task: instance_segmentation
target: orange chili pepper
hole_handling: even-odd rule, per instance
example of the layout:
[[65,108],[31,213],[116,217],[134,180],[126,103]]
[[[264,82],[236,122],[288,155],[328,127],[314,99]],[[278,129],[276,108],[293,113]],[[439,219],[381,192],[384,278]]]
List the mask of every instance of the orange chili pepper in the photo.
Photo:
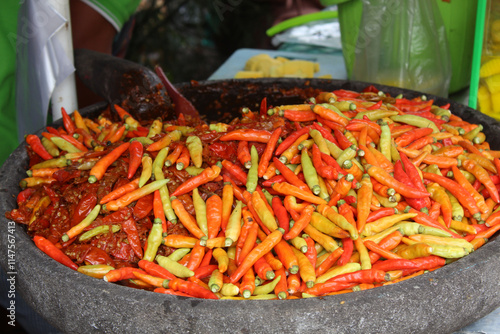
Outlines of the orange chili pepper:
[[394,189],[398,193],[405,197],[411,198],[415,198],[428,197],[429,193],[418,190],[411,188],[400,182],[396,180],[387,172],[382,168],[376,166],[366,165],[366,170],[370,176],[379,182],[385,185]]
[[252,250],[245,258],[241,264],[237,269],[230,277],[230,282],[234,284],[234,283],[238,282],[243,275],[248,269],[254,265],[256,261],[266,253],[270,251],[282,238],[282,234],[280,230],[276,230],[271,233],[255,247]]
[[239,140],[252,141],[264,143],[268,143],[271,137],[271,133],[265,130],[245,129],[237,129],[239,130],[234,130],[224,135],[219,138],[220,141],[226,141]]
[[475,176],[485,187],[488,191],[491,197],[496,203],[500,203],[500,197],[499,193],[497,189],[486,170],[473,160],[466,160],[462,162],[464,168]]
[[108,167],[120,157],[129,147],[130,143],[126,142],[118,146],[105,156],[100,159],[94,166],[90,171],[89,182],[93,183],[99,180],[101,180]]
[[212,165],[214,166],[208,167],[204,170],[198,175],[191,178],[180,185],[170,196],[179,196],[187,193],[198,187],[203,184],[213,181],[220,173],[220,169],[217,165]]
[[248,146],[248,142],[244,140],[240,140],[238,144],[238,154],[237,152],[238,159],[243,166],[248,169],[251,167],[251,158],[250,151]]

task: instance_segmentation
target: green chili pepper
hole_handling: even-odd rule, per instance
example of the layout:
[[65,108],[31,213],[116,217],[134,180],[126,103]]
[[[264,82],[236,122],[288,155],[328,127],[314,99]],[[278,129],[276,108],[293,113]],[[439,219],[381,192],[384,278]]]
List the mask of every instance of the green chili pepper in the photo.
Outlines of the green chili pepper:
[[272,206],[272,203],[273,195],[270,194],[268,190],[264,189],[262,189],[262,193],[265,195],[266,199],[270,206],[271,204]]
[[327,144],[326,141],[323,136],[319,131],[315,129],[311,129],[309,132],[309,133],[318,147],[321,152],[327,154],[331,153],[330,152]]
[[259,159],[257,150],[253,144],[250,151],[251,155],[251,162],[252,164],[249,170],[248,170],[246,187],[248,192],[252,193],[256,190],[258,179],[258,169]]
[[164,163],[169,151],[169,147],[164,147],[166,148],[162,148],[158,153],[152,165],[152,169],[155,180],[156,178],[156,174],[159,173],[155,170],[158,168],[161,170],[159,172],[163,173],[162,170]]
[[202,232],[206,235],[208,235],[207,216],[206,208],[206,204],[205,202],[201,197],[199,193],[198,188],[196,188],[192,190],[193,196],[192,194],[193,203],[196,215],[196,221]]
[[[176,216],[171,203],[168,187],[164,184],[160,189],[159,187],[160,197],[162,202],[165,215],[168,221],[169,221],[174,224],[178,223],[177,222],[177,216]],[[161,168],[156,168],[154,171],[155,180],[164,180],[165,178],[163,172]]]
[[51,156],[55,157],[59,156],[59,150],[55,144],[50,140],[45,137],[42,137],[41,139],[41,143]]
[[403,123],[419,127],[420,128],[429,128],[433,129],[433,133],[438,133],[440,132],[435,123],[425,118],[419,116],[413,115],[395,115],[390,117],[393,121],[400,123]]
[[50,140],[60,149],[69,153],[74,153],[81,152],[81,150],[77,148],[72,144],[65,140],[65,139],[60,137],[55,136],[50,138]]
[[443,176],[440,169],[436,164],[431,164],[433,165],[430,165],[425,168],[424,169],[425,172],[436,174],[442,176]]
[[428,243],[432,248],[431,254],[445,258],[461,258],[469,254],[469,253],[465,248],[457,246],[445,245],[438,244],[432,243]]
[[67,159],[65,156],[61,156],[61,157],[53,159],[43,161],[39,163],[32,166],[31,169],[51,168],[64,167],[71,165],[71,160]]
[[472,140],[483,130],[483,127],[480,123],[479,125],[470,131],[464,134],[463,136],[465,139]]
[[200,174],[204,169],[205,168],[200,168],[193,166],[189,166],[184,169],[190,176],[196,176]]
[[162,234],[163,232],[162,223],[162,219],[155,219],[147,240],[147,247],[144,253],[143,259],[152,262],[155,258],[158,248],[162,243],[163,238]]
[[135,137],[131,139],[130,142],[135,141],[137,141],[146,146],[154,143],[154,141],[149,138],[145,137]]
[[172,253],[169,255],[168,256],[169,259],[173,261],[177,262],[180,260],[192,250],[189,248],[180,248],[178,249],[177,249]]
[[172,260],[167,257],[159,255],[157,255],[156,260],[160,266],[161,266],[167,270],[174,275],[180,278],[186,278],[194,276],[194,272],[182,265],[177,262]]
[[339,165],[341,165],[347,160],[353,160],[355,157],[357,152],[356,147],[357,146],[352,145],[344,150],[340,155],[336,160]]
[[391,147],[391,132],[387,122],[383,122],[380,124],[381,132],[378,149],[388,160],[388,161],[392,161],[391,152],[392,154]]
[[301,155],[301,162],[304,175],[307,184],[311,190],[315,195],[319,195],[321,191],[319,184],[317,172],[308,154],[308,150],[302,150]]
[[452,219],[456,221],[462,221],[465,213],[463,208],[458,199],[447,190],[446,189],[446,193],[447,193],[449,198],[452,205]]
[[302,150],[304,148],[310,149],[313,145],[314,144],[314,140],[312,139],[308,139],[303,141],[296,147],[300,150]]
[[355,117],[355,119],[363,119],[364,116],[367,116],[371,121],[375,121],[383,118],[390,117],[398,115],[398,111],[393,111],[378,109],[380,110],[372,110],[364,112],[359,112]]
[[289,242],[297,249],[303,253],[306,253],[308,248],[307,241],[306,243],[305,239],[299,236],[289,240]]
[[220,291],[223,285],[223,274],[218,270],[220,269],[215,269],[212,273],[209,280],[208,285],[211,291],[215,293]]
[[342,154],[343,150],[339,148],[336,144],[329,141],[330,140],[325,139],[329,152],[331,155],[332,156],[336,159]]
[[[102,234],[108,233],[109,231],[109,225],[103,225],[96,227],[84,233],[79,237],[79,241],[83,241],[88,240],[93,237]],[[112,225],[112,230],[111,228],[112,233],[116,233],[117,232],[121,229],[121,225]]]
[[267,284],[258,286],[254,290],[253,295],[265,295],[270,293],[274,291],[274,289],[278,283],[280,281],[281,277],[279,274],[273,281]]
[[333,111],[340,116],[349,120],[351,119],[341,112],[342,111],[346,111],[350,110],[350,105],[351,103],[347,101],[342,101],[340,102],[336,102],[332,104],[325,103],[321,104],[320,105],[324,107]]

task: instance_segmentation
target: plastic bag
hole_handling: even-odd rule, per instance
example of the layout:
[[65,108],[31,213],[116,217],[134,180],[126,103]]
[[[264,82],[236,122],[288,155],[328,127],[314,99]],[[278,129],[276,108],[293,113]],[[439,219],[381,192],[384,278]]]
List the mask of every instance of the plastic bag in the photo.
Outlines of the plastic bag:
[[405,1],[385,0],[363,0],[363,13],[355,51],[355,57],[352,75],[353,80],[371,82],[405,88],[445,97],[448,95],[448,90],[451,77],[451,64],[445,28],[435,1],[431,0],[409,0]]

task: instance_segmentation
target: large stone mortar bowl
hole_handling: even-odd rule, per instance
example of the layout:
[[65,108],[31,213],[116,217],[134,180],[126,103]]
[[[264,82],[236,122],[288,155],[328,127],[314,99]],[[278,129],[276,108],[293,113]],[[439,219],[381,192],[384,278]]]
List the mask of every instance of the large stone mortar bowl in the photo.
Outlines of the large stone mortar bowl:
[[[472,323],[500,306],[500,239],[494,238],[477,251],[442,268],[402,282],[365,291],[333,296],[295,300],[252,301],[206,300],[165,295],[125,287],[89,277],[74,271],[54,261],[37,249],[22,226],[17,225],[14,231],[17,290],[27,302],[54,326],[67,333],[324,333],[450,333]],[[342,88],[360,91],[369,84],[364,83],[330,80],[250,80],[201,82],[197,85],[187,84],[178,86],[200,111],[212,119],[220,117],[214,110],[218,108],[233,114],[242,106],[255,107],[265,95],[271,105],[303,101],[305,91],[315,88],[330,90]],[[4,164],[0,172],[0,255],[1,265],[7,270],[9,225],[3,213],[16,207],[15,197],[19,191],[18,183],[25,175],[27,156],[23,142]],[[491,118],[447,99],[436,98],[436,105],[451,104],[451,111],[470,122],[482,124],[488,140],[494,149],[500,149],[500,124]],[[395,96],[401,93],[410,98],[421,94],[410,91],[377,85],[383,91]],[[96,105],[81,111],[87,115],[96,115],[104,105]]]

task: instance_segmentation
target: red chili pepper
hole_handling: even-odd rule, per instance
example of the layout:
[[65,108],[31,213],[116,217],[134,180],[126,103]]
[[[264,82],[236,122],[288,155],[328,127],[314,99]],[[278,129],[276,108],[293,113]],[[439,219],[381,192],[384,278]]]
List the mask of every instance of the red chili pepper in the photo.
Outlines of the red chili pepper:
[[379,100],[378,102],[367,108],[365,109],[370,110],[375,110],[380,109],[381,105],[382,107],[383,100]]
[[278,221],[278,223],[279,227],[283,228],[285,232],[284,234],[288,233],[289,229],[289,218],[288,213],[281,200],[280,197],[276,196],[272,198],[272,207]]
[[309,236],[308,236],[303,239],[306,241],[308,247],[306,252],[305,255],[311,263],[314,269],[316,267],[317,253],[317,251],[315,247],[315,241]]
[[145,260],[140,260],[138,263],[139,267],[143,269],[146,273],[153,276],[162,278],[167,279],[171,279],[175,278],[175,275],[174,275],[164,268],[157,264],[156,263]]
[[293,143],[301,136],[307,133],[309,133],[309,130],[313,127],[311,126],[306,126],[299,130],[290,134],[276,149],[275,152],[275,156],[279,156]]
[[318,174],[319,175],[323,178],[325,178],[331,180],[337,180],[338,178],[339,173],[337,169],[330,165],[327,165],[323,160],[322,156],[322,152],[321,152],[316,144],[313,144],[312,153],[312,161],[315,168]]
[[353,239],[349,238],[343,238],[342,241],[342,247],[344,251],[340,257],[337,262],[337,265],[340,266],[347,264],[352,255],[354,247]]
[[19,205],[23,203],[31,197],[36,191],[34,188],[26,188],[19,193],[17,197],[17,204]]
[[385,272],[389,271],[407,269],[414,269],[418,267],[416,263],[411,260],[405,259],[388,259],[383,261],[379,261],[372,265],[372,269],[379,270],[381,270]]
[[335,138],[337,139],[337,143],[338,142],[341,149],[344,150],[349,147],[353,145],[353,144],[340,130],[334,129],[333,128]]
[[346,98],[356,98],[360,96],[361,94],[357,92],[348,90],[341,89],[339,90],[334,90],[333,92],[337,97]]
[[43,252],[53,259],[62,264],[74,270],[78,270],[78,265],[74,263],[71,259],[58,248],[48,240],[41,236],[35,235],[33,239],[37,247]]
[[[143,250],[141,244],[139,235],[137,229],[136,223],[134,219],[130,218],[121,224],[123,231],[127,234],[127,238],[129,243],[137,257],[142,259],[143,255]],[[155,276],[154,274],[151,275]]]
[[262,177],[265,173],[269,165],[270,159],[272,158],[274,150],[282,132],[282,128],[280,127],[274,130],[268,142],[264,151],[260,156],[258,167],[258,174],[259,178],[263,178]]
[[445,265],[446,261],[445,259],[434,255],[429,256],[410,260],[417,266],[415,268],[411,269],[403,269],[403,276],[405,276],[420,270],[426,270],[438,268]]
[[[396,180],[411,187],[415,187],[412,181],[403,169],[402,164],[400,159],[394,165],[394,176]],[[407,203],[412,207],[418,210],[428,206],[430,203],[430,199],[427,197],[423,198],[405,198]]]
[[364,269],[366,270],[361,270],[349,273],[339,275],[332,278],[329,281],[341,282],[346,283],[359,283],[357,284],[366,283],[378,283],[386,281],[386,277],[385,272],[381,270],[371,269]]
[[267,114],[267,98],[265,97],[261,100],[260,109],[260,115],[263,116]]
[[154,196],[153,193],[151,193],[139,199],[136,203],[133,209],[133,213],[135,220],[139,220],[149,215],[149,214],[153,208],[153,200]]
[[207,299],[218,299],[218,297],[211,291],[202,287],[195,283],[176,278],[170,280],[166,280],[164,284],[165,288],[170,288],[174,290],[183,292],[195,297]]
[[143,153],[144,148],[141,142],[137,141],[133,141],[130,145],[129,150],[129,165],[127,177],[128,179],[132,178],[135,174],[139,166],[141,165]]
[[380,208],[380,209],[376,211],[372,211],[369,215],[366,221],[368,223],[372,222],[384,217],[390,216],[395,214],[395,212],[394,208]]
[[26,136],[26,141],[30,146],[36,154],[38,154],[41,158],[45,160],[49,160],[53,158],[48,152],[42,144],[41,141],[38,136],[31,134],[30,134]]
[[193,277],[200,279],[202,279],[210,276],[214,270],[218,269],[218,265],[204,265],[206,266],[201,266],[194,270],[194,275]]
[[313,126],[314,128],[320,132],[325,139],[336,144],[337,144],[337,141],[331,133],[331,132],[327,130],[322,126],[315,122],[314,121]]
[[76,128],[75,124],[74,123],[69,116],[66,111],[62,106],[61,111],[63,120],[63,124],[67,132],[71,135],[75,132]]
[[280,174],[281,175],[276,175],[269,179],[262,182],[262,186],[267,187],[272,187],[272,184],[276,183],[280,183],[285,182],[287,181],[285,177],[284,176]]
[[273,160],[274,164],[281,174],[282,175],[286,178],[289,183],[305,191],[311,192],[310,191],[310,190],[306,183],[303,181],[293,172],[276,157],[274,157]]
[[81,222],[90,212],[97,204],[97,197],[96,193],[91,192],[84,195],[81,199],[77,205],[75,209],[72,217],[70,221],[70,226],[72,227]]
[[371,85],[368,86],[364,89],[361,91],[364,93],[378,93],[379,91],[375,86]]

